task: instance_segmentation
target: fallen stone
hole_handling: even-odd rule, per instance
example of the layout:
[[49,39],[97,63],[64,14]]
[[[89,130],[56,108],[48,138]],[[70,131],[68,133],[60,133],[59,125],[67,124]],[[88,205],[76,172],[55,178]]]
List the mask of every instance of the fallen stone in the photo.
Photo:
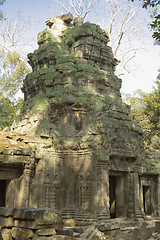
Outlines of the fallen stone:
[[80,233],[74,232],[73,235],[73,237],[78,237],[79,238],[80,237]]
[[0,234],[0,240],[4,240],[2,238],[1,231]]
[[86,239],[91,240],[95,240],[93,239],[100,240],[105,240],[106,238],[104,234],[105,233],[100,232],[94,225],[89,226],[80,236],[80,239],[83,240],[88,240]]
[[65,23],[59,18],[49,17],[51,18],[47,18],[46,22],[45,22],[47,26],[51,27],[50,28],[54,25],[52,24],[60,24],[58,25],[63,24]]
[[60,235],[56,235],[48,237],[40,236],[42,237],[38,236],[37,238],[37,236],[32,239],[35,240],[75,240],[75,238],[73,237],[64,236]]
[[59,18],[65,22],[67,24],[69,24],[73,19],[73,15],[70,13],[69,13],[65,15],[62,15],[56,18]]
[[142,225],[142,226],[139,230],[139,234],[138,234],[143,240],[147,240],[151,237],[151,233],[150,233],[149,229],[147,229],[145,221]]
[[71,229],[61,229],[63,230],[59,230],[55,231],[57,232],[57,235],[62,235],[69,236],[73,236],[73,230]]
[[62,229],[63,223],[60,213],[58,211],[43,209],[15,209],[13,214],[15,219],[14,224],[17,227],[22,228],[22,227],[34,229],[38,229],[45,228],[43,229],[49,228]]
[[12,234],[11,229],[6,229],[8,228],[4,229],[1,229],[1,235],[3,240],[12,240]]
[[41,236],[50,236],[56,234],[56,233],[55,229],[51,228],[47,229],[40,229],[36,231],[36,235]]
[[79,26],[83,24],[83,19],[79,17],[78,17],[74,19],[73,23],[75,26]]
[[30,229],[15,228],[12,228],[11,233],[12,231],[12,238],[19,240],[21,239],[26,240],[30,239],[34,237],[34,234],[32,230]]
[[64,227],[75,227],[76,225],[76,221],[73,219],[67,219],[65,220],[64,221]]
[[156,221],[155,225],[156,231],[160,233],[160,221]]
[[114,223],[106,222],[108,223],[104,223],[102,224],[96,225],[97,229],[102,232],[111,230],[115,230],[120,229],[120,224],[118,222]]
[[0,216],[0,227],[12,227],[13,225],[13,217],[8,217]]

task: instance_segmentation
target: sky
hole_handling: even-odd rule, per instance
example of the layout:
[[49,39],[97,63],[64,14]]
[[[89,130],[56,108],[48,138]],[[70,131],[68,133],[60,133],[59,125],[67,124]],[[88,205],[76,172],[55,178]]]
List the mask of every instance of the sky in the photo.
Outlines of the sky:
[[[148,27],[150,20],[150,13],[146,9],[142,9],[140,3],[138,2],[138,6],[140,9],[138,13],[135,17],[132,23],[132,27],[135,31],[135,35],[132,36],[132,44],[134,48],[141,48],[137,52],[136,57],[130,61],[129,68],[129,73],[125,71],[125,74],[121,76],[122,81],[122,85],[121,92],[127,94],[133,94],[136,90],[140,89],[144,92],[148,92],[152,91],[154,83],[158,74],[158,70],[160,69],[160,46],[154,44],[151,31]],[[15,19],[19,13],[23,18],[29,20],[29,25],[28,29],[24,31],[22,43],[28,41],[28,44],[22,47],[26,54],[33,51],[38,47],[36,43],[38,33],[42,31],[46,28],[45,21],[48,17],[55,17],[61,14],[57,10],[57,5],[54,0],[6,0],[5,4],[1,8],[5,16]],[[104,23],[105,21],[106,13],[105,11],[106,5],[104,6],[105,0],[97,0],[98,2],[86,19],[88,21],[99,24],[102,28],[107,27],[102,24],[99,17],[97,17],[97,13],[102,19],[104,16]],[[125,46],[128,40],[126,39]],[[96,10],[98,12],[95,14]]]

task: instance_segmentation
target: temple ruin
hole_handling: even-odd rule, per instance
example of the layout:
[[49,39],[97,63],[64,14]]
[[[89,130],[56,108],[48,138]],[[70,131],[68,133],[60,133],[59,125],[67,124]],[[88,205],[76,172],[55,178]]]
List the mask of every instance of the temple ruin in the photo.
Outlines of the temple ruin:
[[[25,101],[21,112],[15,121],[10,130],[6,129],[0,132],[0,225],[9,229],[25,227],[32,229],[39,229],[43,221],[47,221],[47,226],[56,225],[45,218],[46,214],[55,215],[59,225],[69,220],[77,226],[94,223],[100,224],[108,222],[112,219],[117,218],[145,219],[149,215],[153,217],[160,217],[160,153],[144,152],[142,132],[134,123],[129,115],[130,109],[122,100],[120,92],[121,80],[114,73],[118,60],[114,58],[112,50],[107,44],[109,40],[108,34],[97,25],[88,22],[84,23],[78,18],[73,20],[72,15],[68,14],[55,18],[49,18],[46,22],[48,28],[38,34],[38,49],[28,55],[29,62],[32,67],[33,71],[25,77],[23,88]],[[40,223],[37,217],[42,215]],[[60,221],[58,213],[63,217]]]

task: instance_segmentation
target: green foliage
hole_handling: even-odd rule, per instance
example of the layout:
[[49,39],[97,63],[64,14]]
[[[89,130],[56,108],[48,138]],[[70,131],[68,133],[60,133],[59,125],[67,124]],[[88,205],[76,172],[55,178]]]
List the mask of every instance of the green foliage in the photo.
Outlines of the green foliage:
[[0,102],[0,129],[2,129],[6,127],[10,127],[12,124],[16,116],[17,110],[18,112],[21,108],[23,104],[23,100],[22,99],[20,100],[15,104],[8,99],[7,99],[5,103]]
[[154,7],[160,4],[160,0],[142,0],[144,4],[143,5],[144,8],[147,8],[149,6]]
[[[156,40],[156,41],[160,42],[160,14],[157,13],[157,6],[159,6],[160,4],[160,0],[141,0],[143,3],[143,8],[152,7],[154,8],[153,15],[152,14],[153,20],[153,21],[151,25],[151,27],[153,31],[153,38],[157,39]],[[131,0],[133,1],[135,0]],[[156,12],[155,10],[156,8]]]
[[[0,20],[4,19],[3,14],[3,13],[0,9]],[[6,0],[0,0],[0,5],[3,5]]]
[[5,52],[4,49],[1,49],[0,52],[0,100],[3,101],[6,99],[12,98],[16,93],[22,86],[22,84],[23,80],[27,73],[29,73],[29,70],[25,62],[21,60],[20,56],[16,51],[12,52],[8,51],[9,52]]
[[160,41],[160,14],[156,14],[158,15],[154,14],[154,20],[151,25],[152,28],[154,32],[153,34],[153,38],[155,38],[159,43]]
[[160,174],[160,169],[159,160],[153,157],[154,158],[150,158],[146,157],[144,162],[143,165],[143,170],[145,174],[145,172],[149,173]]
[[156,82],[156,86],[153,91],[153,92],[145,94],[146,93],[141,92],[137,92],[138,96],[129,96],[126,98],[127,102],[131,105],[131,116],[140,128],[142,128],[144,135],[145,147],[148,148],[156,149],[160,149],[160,75],[159,75]]
[[[39,92],[39,93],[34,96],[34,97],[27,99],[27,101],[25,101],[23,106],[21,110],[21,112],[22,114],[27,112],[31,115],[32,114],[36,111],[38,110],[39,111],[44,111],[44,113],[47,109],[48,105],[48,100],[46,96],[43,92]],[[18,118],[17,121],[19,120]]]

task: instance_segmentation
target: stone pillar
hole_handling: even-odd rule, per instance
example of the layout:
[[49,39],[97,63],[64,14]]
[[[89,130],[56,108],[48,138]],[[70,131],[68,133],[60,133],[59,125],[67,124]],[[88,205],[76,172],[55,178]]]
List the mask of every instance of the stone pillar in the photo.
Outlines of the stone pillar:
[[143,216],[144,218],[145,216],[144,207],[144,203],[143,200],[144,202],[143,197],[143,182],[141,178],[140,180],[140,209]]
[[42,203],[46,205],[44,206],[47,208],[55,209],[55,184],[53,184],[53,179],[51,174],[52,173],[48,171],[48,175],[43,183],[44,185],[44,203]]
[[116,182],[116,190],[115,188],[116,194],[116,217],[120,217],[125,216],[125,205],[127,205],[127,202],[125,203],[124,187],[124,176],[117,176],[116,179],[117,177]]
[[109,176],[108,163],[106,162],[98,162],[97,166],[98,168],[98,186],[96,200],[98,210],[97,215],[98,220],[104,222],[109,220],[110,219],[109,206]]
[[129,218],[133,218],[134,216],[134,173],[129,173],[128,176],[128,210],[127,215]]
[[138,219],[142,218],[142,204],[141,200],[140,187],[140,179],[139,174],[141,169],[138,167],[135,168],[134,177],[134,206],[135,214],[135,218]]
[[21,194],[19,195],[22,195],[21,203],[21,207],[29,207],[30,192],[30,188],[32,173],[34,166],[34,162],[33,164],[31,160],[31,164],[26,164],[25,166],[24,173],[21,180]]

